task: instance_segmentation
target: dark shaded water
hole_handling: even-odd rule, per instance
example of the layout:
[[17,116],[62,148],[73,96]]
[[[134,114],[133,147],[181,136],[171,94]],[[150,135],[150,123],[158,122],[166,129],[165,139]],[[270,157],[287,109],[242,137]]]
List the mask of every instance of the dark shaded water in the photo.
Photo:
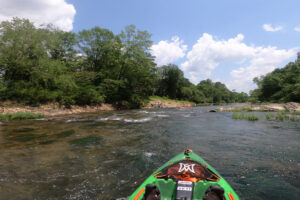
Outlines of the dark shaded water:
[[185,109],[140,110],[60,117],[52,121],[35,120],[15,121],[0,125],[0,199],[113,199],[129,196],[139,184],[157,168],[187,147],[192,149],[214,167],[232,186],[242,199],[300,199],[300,122],[282,122],[266,121],[263,113],[256,113],[261,119],[255,123],[244,120],[235,120],[231,118],[232,113],[206,113],[212,107],[201,107]]

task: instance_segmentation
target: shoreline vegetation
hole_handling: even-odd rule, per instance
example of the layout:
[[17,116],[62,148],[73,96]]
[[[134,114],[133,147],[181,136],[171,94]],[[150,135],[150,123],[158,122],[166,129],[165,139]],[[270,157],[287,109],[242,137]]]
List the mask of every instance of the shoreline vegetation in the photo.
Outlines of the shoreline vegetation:
[[240,107],[221,107],[213,111],[220,112],[233,112],[232,117],[232,119],[244,119],[250,121],[256,121],[260,119],[260,117],[256,115],[251,113],[252,112],[271,112],[265,114],[265,119],[271,121],[300,121],[300,103],[290,102],[289,103],[275,104],[270,104],[252,105],[248,105]]
[[[59,103],[59,107],[74,108],[78,106],[102,110],[96,105],[112,105],[118,109],[134,109],[143,107],[149,100],[149,96],[158,96],[173,99],[193,102],[197,104],[202,103],[224,103],[247,102],[249,98],[248,94],[229,90],[222,82],[214,82],[210,79],[199,81],[196,85],[185,77],[183,71],[175,64],[170,64],[159,66],[155,63],[155,57],[150,54],[152,45],[151,34],[144,30],[139,30],[133,25],[126,26],[120,33],[114,33],[110,30],[98,27],[80,31],[78,33],[61,31],[50,25],[37,28],[31,21],[24,19],[14,18],[13,20],[0,22],[0,101],[6,101],[17,102],[23,105],[36,106]],[[167,106],[163,100],[161,106]]]
[[240,113],[234,112],[232,116],[232,119],[245,119],[249,121],[255,121],[259,120],[259,117],[255,115],[251,114]]
[[[35,107],[11,102],[2,102],[0,109],[0,121],[5,121],[17,119],[24,119],[49,118],[57,116],[77,114],[86,113],[93,113],[105,111],[114,111],[119,109],[110,104],[104,104],[97,106],[78,106],[74,105],[67,108],[56,103],[40,105]],[[298,121],[300,120],[300,103],[291,102],[287,103],[277,104],[272,103],[268,104],[247,104],[243,106],[238,107],[234,106],[226,107],[228,106],[222,106],[212,111],[219,112],[233,112],[232,119],[246,119],[251,121],[255,121],[259,119],[258,117],[253,114],[249,114],[249,112],[270,112],[265,115],[267,120],[277,120],[281,121],[285,120]],[[186,108],[198,106],[209,106],[207,105],[198,105],[192,102],[179,100],[175,100],[169,99],[165,97],[151,96],[149,102],[144,105],[141,109],[178,108]]]
[[[300,120],[300,112],[295,111],[295,112],[284,111],[280,111],[280,112],[273,113],[269,113],[265,114],[265,119],[269,121],[290,121],[299,122]],[[260,120],[261,117],[258,116],[254,114],[243,113],[239,112],[234,112],[232,115],[232,119],[236,119],[239,120],[244,119],[250,121],[255,121]]]
[[295,112],[300,112],[300,103],[293,102],[289,102],[287,103],[272,103],[254,104],[248,104],[244,106],[238,107],[232,107],[234,106],[226,107],[221,107],[216,109],[217,112],[254,112],[252,111],[261,112],[278,112],[282,111]]
[[[2,102],[0,109],[0,121],[6,121],[16,119],[31,119],[47,117],[52,117],[64,115],[68,115],[86,113],[92,113],[104,111],[114,111],[118,109],[111,104],[103,104],[95,106],[82,106],[72,105],[67,108],[57,103],[51,103],[38,106],[30,106],[12,102]],[[151,96],[149,102],[140,108],[146,109],[155,108],[184,108],[193,107],[197,105],[192,102],[179,100],[175,100],[169,99],[165,97]]]
[[[0,113],[4,119],[9,119],[31,117],[29,113],[40,114],[49,117],[59,115],[64,115],[124,109],[155,108],[182,108],[206,105],[267,102],[300,102],[300,52],[295,62],[291,62],[284,67],[263,76],[254,78],[254,82],[259,87],[250,92],[250,96],[244,92],[238,92],[228,89],[224,83],[214,82],[210,79],[202,80],[195,84],[185,77],[183,72],[176,64],[157,66],[150,50],[152,46],[151,34],[144,30],[139,30],[133,25],[126,26],[120,33],[116,34],[109,30],[97,26],[88,30],[82,30],[77,33],[61,31],[50,25],[37,28],[31,21],[24,19],[15,18],[10,21],[0,22]],[[290,110],[300,111],[298,103],[287,103],[285,104],[251,104],[240,108],[224,106],[215,111],[233,112],[246,111],[281,111]],[[268,119],[277,118],[271,115]]]
[[18,112],[16,113],[10,113],[4,114],[0,114],[0,121],[18,120],[29,119],[35,119],[42,118],[45,116],[42,114],[38,113],[22,112]]

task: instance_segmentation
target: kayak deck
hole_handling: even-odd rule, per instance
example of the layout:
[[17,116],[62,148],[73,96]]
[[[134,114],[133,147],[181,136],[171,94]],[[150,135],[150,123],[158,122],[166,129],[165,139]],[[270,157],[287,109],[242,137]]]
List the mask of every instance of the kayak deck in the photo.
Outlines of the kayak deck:
[[[213,168],[205,161],[201,157],[194,153],[190,150],[185,150],[185,152],[180,153],[162,166],[146,179],[129,198],[129,200],[142,200],[145,194],[146,189],[148,184],[154,184],[159,189],[160,195],[161,200],[175,200],[178,190],[177,186],[178,182],[182,180],[191,182],[193,184],[192,195],[191,199],[196,200],[202,200],[204,197],[208,188],[212,186],[220,187],[224,189],[224,198],[227,200],[239,200],[239,197],[223,177]],[[201,170],[201,166],[205,172],[205,170],[214,175],[210,177],[204,177],[203,173],[195,177],[190,177],[194,175],[192,174],[197,174],[197,170]],[[184,187],[180,187],[180,189],[189,190],[189,188]],[[173,170],[175,166],[176,171]]]

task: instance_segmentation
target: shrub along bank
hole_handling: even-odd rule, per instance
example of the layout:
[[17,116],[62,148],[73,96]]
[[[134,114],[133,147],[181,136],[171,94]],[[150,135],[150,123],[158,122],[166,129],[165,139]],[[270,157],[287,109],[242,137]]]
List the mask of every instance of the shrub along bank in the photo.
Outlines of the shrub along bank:
[[74,105],[98,105],[104,103],[112,104],[120,108],[139,108],[149,100],[149,96],[165,96],[172,99],[191,101],[197,103],[220,103],[243,102],[248,101],[248,95],[244,93],[239,93],[228,90],[225,85],[219,82],[214,83],[210,80],[204,80],[195,85],[185,78],[183,72],[175,65],[171,64],[160,67],[155,66],[154,57],[149,53],[152,45],[151,36],[147,31],[137,30],[134,25],[127,26],[121,33],[115,34],[110,30],[98,27],[80,31],[78,34],[71,32],[63,32],[50,25],[46,27],[35,27],[29,20],[15,18],[11,21],[5,21],[0,24],[0,99],[13,101],[36,106],[47,103],[58,103],[67,107]]

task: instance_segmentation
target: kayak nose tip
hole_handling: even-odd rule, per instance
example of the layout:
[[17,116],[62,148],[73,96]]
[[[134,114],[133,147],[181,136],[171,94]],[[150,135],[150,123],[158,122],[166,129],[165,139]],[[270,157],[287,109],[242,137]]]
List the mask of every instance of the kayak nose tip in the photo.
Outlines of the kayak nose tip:
[[189,153],[194,151],[190,150],[192,149],[184,149],[184,155],[189,156]]

